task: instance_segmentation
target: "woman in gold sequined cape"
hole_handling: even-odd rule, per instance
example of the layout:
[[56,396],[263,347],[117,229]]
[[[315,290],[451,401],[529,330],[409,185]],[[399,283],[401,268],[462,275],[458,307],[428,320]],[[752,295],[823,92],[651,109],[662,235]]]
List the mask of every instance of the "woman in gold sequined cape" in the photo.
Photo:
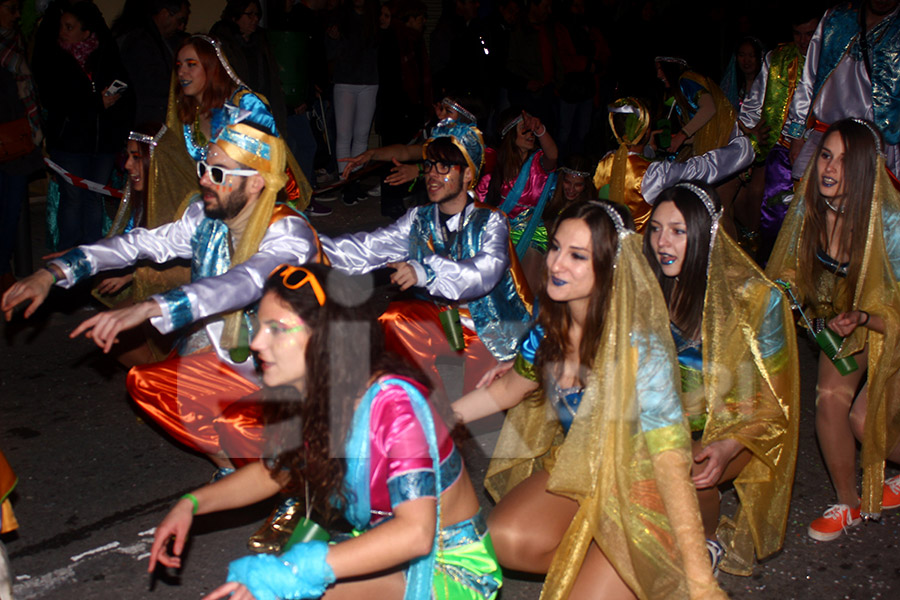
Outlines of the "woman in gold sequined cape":
[[[682,402],[693,435],[694,472],[707,540],[717,540],[726,549],[720,567],[731,574],[751,575],[755,557],[762,559],[780,550],[784,539],[796,461],[799,417],[799,378],[796,342],[790,307],[778,286],[766,278],[756,265],[719,226],[722,206],[712,187],[701,183],[681,183],[663,192],[656,201],[644,238],[644,252],[667,300],[676,344],[682,376]],[[740,503],[734,517],[720,517],[720,486],[733,480]],[[673,242],[680,235],[687,235],[685,247],[679,251]]]
[[[505,408],[509,409],[484,484],[499,503],[489,519],[501,564],[533,572],[547,570],[541,598],[594,597],[635,597],[643,599],[725,598],[712,575],[704,540],[695,491],[690,481],[690,443],[675,382],[676,366],[664,300],[640,251],[640,237],[624,227],[621,214],[628,218],[627,208],[606,203],[590,202],[565,208],[554,227],[542,287],[542,310],[551,315],[548,277],[567,279],[551,283],[561,288],[578,281],[551,266],[561,252],[570,253],[569,243],[558,233],[570,220],[588,223],[595,275],[590,296],[604,303],[601,335],[591,337],[596,346],[583,366],[583,394],[565,433],[559,408],[548,399],[560,373],[552,359],[554,343],[546,342],[548,355],[536,362],[540,373],[542,360],[550,360],[541,385],[529,378],[525,349],[516,360],[516,366],[491,384],[460,399],[452,408],[466,422]],[[555,326],[543,315],[538,321],[550,329]],[[523,399],[531,389],[538,398]],[[599,247],[592,245],[594,237],[602,240]]]
[[[843,377],[822,353],[819,362],[817,393],[817,434],[839,503],[874,518],[881,514],[883,500],[892,492],[884,477],[885,460],[900,461],[900,293],[897,286],[900,273],[900,199],[880,152],[881,139],[873,123],[850,119],[834,123],[824,135],[789,208],[766,271],[769,276],[792,284],[810,319],[822,318],[844,339],[838,357],[854,356],[860,369]],[[830,134],[839,133],[845,152],[843,158],[843,197],[830,200],[821,194],[819,165]],[[854,437],[861,442],[862,494],[857,494]],[[828,222],[848,221],[852,225],[849,239],[840,240]],[[846,267],[846,277],[825,269],[822,259],[836,257],[839,270]],[[838,202],[834,212],[825,201]],[[829,255],[816,258],[815,250]]]

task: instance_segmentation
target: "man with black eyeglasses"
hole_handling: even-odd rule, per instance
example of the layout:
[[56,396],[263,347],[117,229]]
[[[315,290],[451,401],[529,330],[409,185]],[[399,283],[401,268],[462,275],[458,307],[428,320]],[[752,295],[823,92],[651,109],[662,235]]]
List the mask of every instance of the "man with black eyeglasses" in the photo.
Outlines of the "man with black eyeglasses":
[[456,351],[465,357],[464,391],[472,390],[481,377],[499,361],[510,361],[517,352],[521,338],[531,320],[532,300],[514,251],[510,251],[508,221],[500,211],[475,201],[471,193],[483,163],[484,145],[480,132],[475,126],[445,120],[435,127],[424,149],[425,186],[430,205],[411,208],[392,225],[374,231],[321,238],[325,253],[335,268],[355,274],[386,267],[395,269],[390,280],[404,290],[413,290],[413,298],[392,302],[380,319],[385,330],[387,348],[412,360],[431,378],[437,393],[445,395],[436,366],[436,357]]
[[[251,316],[269,272],[283,263],[300,264],[320,259],[317,236],[302,214],[275,199],[286,183],[284,172],[286,149],[283,140],[246,122],[226,126],[209,148],[208,157],[197,166],[200,191],[179,220],[151,230],[141,228],[85,246],[76,247],[27,278],[13,285],[3,297],[0,307],[9,321],[16,307],[27,304],[23,315],[29,318],[44,301],[53,285],[68,289],[101,271],[129,267],[139,260],[159,264],[178,259],[191,261],[191,282],[128,307],[98,313],[80,324],[70,335],[89,337],[108,354],[122,333],[148,322],[160,332],[188,331],[171,357],[161,362],[131,368],[126,386],[137,404],[178,441],[209,456],[222,473],[261,455],[261,441],[255,429],[239,426],[244,413],[256,413],[252,402],[228,412],[229,405],[261,388],[254,360],[250,359],[249,343],[253,336]],[[244,423],[258,424],[255,415]]]

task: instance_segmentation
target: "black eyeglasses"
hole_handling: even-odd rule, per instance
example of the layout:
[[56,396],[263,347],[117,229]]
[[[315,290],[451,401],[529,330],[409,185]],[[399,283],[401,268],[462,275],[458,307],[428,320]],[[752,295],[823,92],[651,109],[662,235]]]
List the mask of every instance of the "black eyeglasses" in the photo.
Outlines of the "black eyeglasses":
[[247,177],[257,174],[257,170],[247,169],[230,169],[223,167],[214,165],[210,165],[205,161],[201,160],[196,162],[197,168],[197,172],[198,178],[202,178],[207,173],[212,184],[221,185],[224,183],[226,177],[230,175],[235,176]]
[[452,168],[459,167],[461,166],[459,165],[426,159],[423,162],[423,173],[430,173],[433,167],[439,175],[443,175],[448,174]]

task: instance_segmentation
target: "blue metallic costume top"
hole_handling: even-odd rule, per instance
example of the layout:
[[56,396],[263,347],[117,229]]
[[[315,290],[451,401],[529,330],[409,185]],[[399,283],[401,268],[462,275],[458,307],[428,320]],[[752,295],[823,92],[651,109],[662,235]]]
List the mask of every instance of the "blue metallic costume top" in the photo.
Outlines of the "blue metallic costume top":
[[[806,127],[814,104],[826,83],[846,56],[858,63],[863,63],[864,59],[859,40],[859,2],[846,2],[828,11],[822,20],[810,45],[802,79],[799,86],[784,131],[786,137],[801,138]],[[896,8],[892,14],[886,17],[867,32],[871,70],[871,97],[873,120],[880,129],[888,144],[893,145],[900,143],[900,12]],[[849,110],[843,117],[868,117]],[[824,123],[836,120],[817,114]]]
[[[696,398],[697,402],[685,401],[686,416],[692,431],[703,431],[707,420],[707,411],[703,381],[703,351],[702,340],[693,340],[674,324],[670,322],[670,328],[676,349],[680,373],[682,394],[686,397]],[[771,289],[768,306],[756,336],[760,357],[765,361],[775,359],[785,346],[785,336],[782,315],[783,294],[775,289]]]
[[[642,430],[647,431],[680,423],[682,419],[681,402],[671,385],[673,373],[672,365],[664,348],[658,343],[647,343],[653,340],[632,333],[632,344],[637,347],[639,364],[639,376],[636,381]],[[560,421],[564,432],[568,433],[581,403],[584,387],[561,388],[553,376],[544,376],[544,393]],[[513,367],[520,375],[533,381],[539,381],[534,365],[537,351],[546,334],[540,324],[535,324],[523,341]]]
[[408,261],[418,274],[417,287],[424,288],[423,298],[441,303],[454,302],[467,303],[478,336],[495,358],[500,361],[512,360],[517,352],[520,340],[531,320],[529,301],[516,285],[510,265],[508,224],[503,214],[495,209],[477,202],[468,204],[462,212],[451,217],[446,224],[448,230],[455,233],[452,240],[445,239],[439,220],[439,210],[436,204],[411,208],[393,224],[375,231],[341,235],[332,239],[321,235],[322,246],[333,267],[352,274],[365,273],[398,261]]
[[255,380],[254,361],[235,363],[219,343],[224,322],[217,315],[251,306],[260,299],[264,282],[274,268],[283,263],[301,264],[315,260],[318,255],[316,234],[303,216],[284,205],[276,205],[275,217],[260,242],[258,252],[248,260],[231,268],[231,236],[227,225],[222,221],[206,217],[203,204],[198,195],[179,220],[153,229],[136,228],[125,234],[74,249],[50,263],[59,267],[66,277],[56,284],[66,289],[100,271],[123,268],[144,260],[159,264],[178,259],[191,259],[191,283],[151,297],[160,306],[161,316],[151,318],[150,323],[163,335],[203,319],[208,340],[215,348],[220,359],[248,379]]

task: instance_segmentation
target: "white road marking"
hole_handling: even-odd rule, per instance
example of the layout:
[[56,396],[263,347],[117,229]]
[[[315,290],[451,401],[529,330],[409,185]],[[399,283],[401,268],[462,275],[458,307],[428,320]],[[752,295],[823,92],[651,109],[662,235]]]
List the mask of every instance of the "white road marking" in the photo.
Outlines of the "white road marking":
[[72,562],[76,562],[80,561],[84,557],[100,553],[119,547],[120,543],[118,541],[114,541],[107,544],[82,553],[71,557],[70,559]]
[[[57,588],[76,581],[75,564],[73,564],[52,571],[39,576],[24,574],[17,575],[13,590],[15,600],[30,600],[44,597]],[[114,541],[70,557],[71,562],[82,566],[92,559],[111,551],[132,557],[137,561],[142,561],[150,556],[149,549],[153,540],[145,538],[155,533],[155,528],[137,534],[144,539],[138,539],[134,545],[122,546],[119,541]]]
[[34,598],[38,598],[65,584],[76,580],[75,569],[71,566],[67,566],[14,585],[13,590],[14,598],[21,600],[29,600]]

